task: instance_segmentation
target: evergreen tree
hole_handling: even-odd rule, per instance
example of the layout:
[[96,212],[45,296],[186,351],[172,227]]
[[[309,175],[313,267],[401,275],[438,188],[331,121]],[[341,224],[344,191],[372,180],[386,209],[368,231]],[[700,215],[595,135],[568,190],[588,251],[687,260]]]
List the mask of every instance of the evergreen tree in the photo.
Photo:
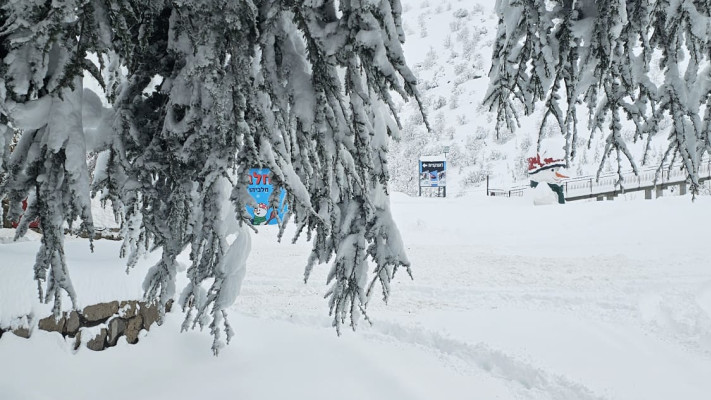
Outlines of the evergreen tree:
[[[387,153],[388,137],[400,128],[390,92],[419,101],[414,76],[405,64],[401,44],[404,39],[399,0],[358,1],[216,0],[105,0],[100,24],[88,19],[92,34],[76,59],[83,61],[87,51],[95,51],[103,62],[103,82],[113,109],[92,149],[99,152],[92,190],[112,202],[125,237],[121,255],[127,256],[129,269],[146,250],[160,249],[163,257],[149,271],[144,283],[146,301],[157,301],[162,309],[176,293],[177,256],[189,247],[191,264],[187,272],[190,282],[177,301],[187,311],[183,328],[210,326],[215,354],[233,336],[225,312],[239,292],[250,244],[246,205],[255,205],[247,189],[249,168],[270,167],[276,189],[270,202],[276,207],[280,190],[285,188],[290,211],[281,223],[280,238],[289,219],[314,242],[306,270],[306,280],[315,264],[331,261],[329,300],[333,322],[338,332],[346,321],[354,329],[378,283],[387,301],[394,272],[410,266],[389,209]],[[17,121],[18,100],[0,98],[9,126],[24,129],[21,142],[6,167],[9,177],[3,187],[16,203],[29,189],[14,189],[21,176],[15,170],[61,175],[61,159],[40,170],[24,166],[35,141]],[[74,208],[61,209],[65,221],[80,213],[90,230],[89,197],[75,197],[72,184],[87,190],[87,173],[68,181],[65,198]],[[77,109],[81,67],[66,71],[68,89],[56,100]],[[43,239],[50,238],[61,255],[61,224],[42,221]],[[83,36],[65,28],[66,40],[57,47],[71,53]],[[57,195],[38,190],[35,204],[57,207]],[[5,57],[4,87],[14,91],[10,72],[18,59]],[[54,99],[45,79],[34,96],[40,102]],[[65,265],[61,263],[62,288],[74,298]],[[85,11],[61,21],[82,21],[87,10],[67,5],[67,10]],[[32,202],[22,221],[38,213]],[[20,15],[19,10],[6,6],[7,15]],[[71,155],[71,165],[79,165],[79,155]],[[80,2],[81,6],[98,8],[98,3]],[[81,133],[80,113],[75,131]],[[62,307],[57,296],[54,309]],[[3,37],[3,46],[12,41]]]
[[[375,284],[380,283],[386,301],[392,276],[400,266],[410,267],[391,216],[387,196],[388,169],[386,163],[387,133],[398,130],[399,120],[392,124],[384,106],[388,106],[391,115],[396,116],[389,91],[394,90],[405,98],[413,97],[418,101],[414,76],[405,64],[401,47],[402,35],[400,2],[383,0],[371,2],[350,1],[340,2],[340,17],[332,1],[314,2],[315,6],[287,7],[288,3],[274,1],[264,2],[260,8],[261,56],[261,83],[269,97],[269,108],[282,111],[271,118],[273,126],[261,132],[279,136],[261,139],[261,153],[274,160],[269,165],[275,173],[275,182],[288,188],[288,201],[299,232],[306,231],[315,244],[304,276],[307,280],[314,265],[334,259],[328,279],[331,285],[328,295],[334,325],[339,332],[344,322],[355,328],[367,305]],[[375,272],[368,284],[368,256],[375,263]]]
[[[59,316],[63,292],[67,294],[76,307],[76,296],[68,273],[63,251],[64,222],[70,227],[78,217],[81,221],[81,228],[92,235],[93,231],[89,196],[88,173],[81,112],[83,91],[82,76],[85,70],[99,77],[98,68],[86,60],[87,52],[101,54],[109,47],[108,28],[101,3],[97,1],[76,1],[56,2],[28,1],[24,2],[4,2],[0,8],[2,24],[0,28],[0,54],[3,60],[0,70],[0,132],[3,138],[0,197],[9,199],[9,219],[17,220],[23,212],[22,203],[26,199],[26,209],[17,231],[17,237],[24,235],[31,221],[38,218],[43,230],[42,243],[35,262],[34,275],[38,283],[39,298],[44,302],[54,301],[54,315]],[[17,129],[22,133],[13,153],[9,153],[9,138]]]
[[565,137],[567,162],[574,157],[578,133],[576,104],[587,104],[591,134],[603,130],[607,132],[606,146],[600,168],[608,157],[615,153],[619,169],[626,158],[637,172],[637,166],[622,135],[622,124],[626,119],[636,126],[634,140],[644,139],[648,141],[643,163],[647,161],[649,142],[659,131],[660,121],[669,118],[673,121],[668,131],[669,145],[659,166],[658,174],[667,160],[671,166],[678,157],[691,182],[693,194],[698,192],[698,169],[702,156],[711,152],[708,127],[711,104],[710,69],[701,67],[711,62],[711,8],[708,0],[555,0],[500,0],[497,4],[499,27],[492,57],[491,82],[484,103],[497,112],[497,131],[503,128],[513,130],[518,124],[518,110],[522,104],[525,115],[532,113],[536,103],[543,102],[545,112],[540,131],[552,116]]

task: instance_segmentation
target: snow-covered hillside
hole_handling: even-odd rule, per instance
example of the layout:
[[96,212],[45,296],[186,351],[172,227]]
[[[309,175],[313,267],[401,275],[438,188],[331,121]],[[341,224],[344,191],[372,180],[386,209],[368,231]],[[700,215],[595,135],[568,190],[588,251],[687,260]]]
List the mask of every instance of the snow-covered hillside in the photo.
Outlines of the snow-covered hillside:
[[[535,155],[542,114],[541,106],[530,117],[521,117],[521,127],[514,132],[503,132],[497,137],[495,130],[495,115],[481,105],[488,87],[492,47],[499,21],[494,11],[496,2],[488,0],[455,0],[433,1],[424,0],[403,3],[403,18],[406,35],[405,52],[407,61],[416,74],[427,110],[428,118],[434,132],[428,133],[414,103],[401,103],[401,117],[403,125],[401,143],[393,143],[390,161],[393,190],[413,194],[417,192],[416,174],[418,157],[441,154],[445,146],[451,147],[447,157],[449,162],[448,183],[451,193],[457,195],[483,184],[488,174],[499,188],[526,178],[526,158]],[[580,134],[577,146],[578,153],[568,171],[571,176],[593,175],[597,172],[604,148],[605,133],[596,132],[592,136],[587,129],[587,109],[580,106]],[[653,166],[660,160],[666,138],[659,134],[652,145],[648,163]],[[644,143],[630,144],[630,149],[639,161],[644,149]],[[553,137],[561,133],[554,124],[548,124],[544,130],[544,136]],[[625,132],[628,142],[632,142],[634,126],[628,122]],[[608,160],[603,171],[616,171],[616,160]],[[622,168],[626,171],[630,166],[624,161]]]
[[414,194],[417,190],[416,170],[418,157],[442,154],[444,146],[451,146],[448,156],[450,188],[453,182],[459,182],[462,186],[457,188],[455,183],[454,190],[482,182],[494,167],[490,161],[505,159],[515,152],[516,141],[503,138],[494,142],[492,136],[492,116],[484,112],[480,105],[489,83],[486,77],[490,64],[491,48],[498,20],[493,11],[494,2],[449,0],[442,2],[406,2],[403,7],[403,24],[407,39],[404,47],[406,58],[418,79],[418,85],[423,96],[429,121],[433,129],[433,133],[428,133],[414,103],[403,104],[400,110],[403,127],[400,142],[392,144],[391,165],[393,190]]
[[[179,333],[182,313],[170,313],[165,324],[141,335],[139,345],[131,346],[121,339],[117,346],[98,353],[82,348],[74,354],[71,339],[36,329],[29,341],[5,332],[0,341],[0,397],[4,400],[74,399],[103,398],[185,399],[219,397],[252,400],[278,399],[407,400],[458,399],[705,400],[711,391],[711,280],[705,227],[688,222],[711,212],[711,202],[705,196],[692,203],[688,197],[669,197],[653,201],[575,202],[562,207],[535,207],[522,200],[472,196],[442,199],[412,198],[396,193],[392,207],[413,265],[414,281],[403,273],[396,277],[390,303],[385,307],[375,295],[369,310],[374,326],[362,323],[358,332],[336,337],[323,297],[328,266],[317,267],[307,285],[302,283],[303,267],[311,246],[303,242],[276,244],[274,227],[262,227],[254,237],[242,294],[228,312],[237,335],[218,357],[212,357],[209,332]],[[94,255],[84,239],[67,240],[67,258],[81,305],[118,298],[140,298],[143,276],[160,254],[151,254],[126,276],[116,242],[97,241]],[[33,312],[36,318],[49,314],[51,306],[38,304],[31,266],[39,242],[1,244],[3,278],[0,282],[0,323],[7,324],[19,316]],[[179,273],[179,288],[186,283],[185,270]],[[49,369],[39,377],[38,365]],[[187,252],[180,259],[187,264]]]

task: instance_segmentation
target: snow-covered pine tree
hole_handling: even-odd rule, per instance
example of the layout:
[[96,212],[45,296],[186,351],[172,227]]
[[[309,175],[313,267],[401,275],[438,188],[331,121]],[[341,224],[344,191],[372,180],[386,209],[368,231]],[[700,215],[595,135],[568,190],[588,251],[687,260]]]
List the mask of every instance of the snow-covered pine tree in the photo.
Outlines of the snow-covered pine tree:
[[[338,332],[346,321],[354,330],[367,305],[375,284],[379,283],[387,302],[391,280],[398,267],[410,267],[390,212],[387,191],[388,171],[386,163],[387,135],[397,132],[400,121],[391,122],[391,116],[397,117],[389,91],[393,90],[405,98],[413,97],[419,102],[414,76],[405,64],[401,43],[403,39],[400,2],[396,0],[340,1],[326,0],[305,3],[296,8],[279,1],[261,1],[259,29],[261,33],[260,83],[267,94],[269,110],[278,109],[268,127],[258,134],[272,135],[260,138],[260,157],[274,172],[274,181],[288,189],[289,215],[294,217],[299,233],[305,231],[313,241],[313,248],[305,274],[307,280],[315,264],[333,260],[328,279],[331,286],[328,295],[334,325]],[[374,275],[369,279],[369,257],[374,264]]]
[[[394,90],[405,98],[413,97],[419,102],[414,77],[405,64],[401,48],[402,34],[399,1],[342,2],[318,1],[295,5],[285,1],[203,1],[126,2],[108,12],[117,29],[120,46],[115,49],[128,67],[127,80],[116,89],[114,106],[117,113],[113,135],[97,164],[96,190],[103,189],[111,200],[124,208],[124,251],[132,265],[146,248],[161,248],[164,257],[150,271],[145,282],[146,298],[164,305],[175,293],[176,256],[191,245],[190,283],[178,301],[187,311],[184,328],[209,325],[215,338],[213,349],[215,353],[232,334],[224,313],[238,292],[250,243],[242,227],[233,243],[226,243],[229,221],[225,219],[225,181],[231,181],[231,198],[237,221],[248,223],[244,206],[253,202],[247,190],[249,168],[269,166],[277,191],[286,188],[290,217],[315,243],[307,268],[306,278],[315,264],[333,259],[328,296],[337,331],[346,320],[355,328],[376,283],[380,283],[386,301],[394,272],[401,266],[410,267],[389,209],[386,156],[388,136],[397,132],[398,124],[390,92]],[[370,279],[368,256],[374,262],[374,273]]]
[[[34,267],[40,299],[46,302],[54,301],[54,316],[59,317],[63,292],[67,294],[76,307],[76,297],[66,266],[63,247],[64,223],[71,225],[77,218],[81,219],[82,228],[92,236],[93,231],[90,205],[85,143],[82,124],[82,76],[85,70],[98,77],[98,69],[86,59],[87,52],[102,53],[109,47],[110,36],[101,1],[76,1],[56,2],[24,1],[20,2],[3,2],[0,8],[0,55],[3,61],[0,66],[0,131],[3,137],[2,155],[4,176],[0,182],[0,199],[7,197],[10,204],[9,219],[17,220],[22,213],[22,201],[27,198],[26,209],[17,231],[17,237],[25,233],[31,221],[38,217],[43,232],[42,241]],[[11,131],[21,133],[19,141],[9,157],[8,138]]]
[[[103,133],[91,139],[92,151],[100,151],[92,190],[113,203],[126,235],[121,255],[128,255],[129,269],[145,250],[161,250],[161,260],[150,269],[144,283],[145,297],[163,306],[175,295],[176,257],[190,245],[189,283],[178,300],[187,311],[184,328],[209,325],[214,338],[213,350],[217,353],[232,334],[224,312],[238,294],[250,245],[245,206],[253,202],[247,191],[249,168],[269,166],[278,189],[286,188],[290,209],[287,220],[293,217],[299,231],[313,238],[313,251],[306,270],[307,278],[315,264],[331,261],[329,302],[337,331],[347,319],[354,329],[378,282],[387,301],[391,280],[398,267],[410,267],[389,209],[386,155],[389,135],[397,134],[399,124],[390,91],[419,102],[414,76],[405,64],[401,46],[403,39],[399,0],[293,2],[278,0],[113,0],[62,2],[6,2],[2,3],[0,109],[2,161],[0,193],[12,202],[11,218],[21,215],[20,202],[30,196],[17,234],[21,236],[35,216],[40,218],[44,238],[35,267],[37,282],[49,281],[45,291],[40,284],[40,298],[54,301],[55,316],[61,311],[62,290],[77,304],[63,255],[63,225],[81,217],[83,228],[92,234],[85,138],[82,123],[82,74],[87,71],[103,84],[114,114],[104,120]],[[22,137],[10,155],[7,142],[17,129]],[[89,52],[99,57],[101,70],[86,59]]]
[[[175,293],[176,257],[190,244],[192,265],[188,270],[190,282],[180,297],[180,303],[187,311],[183,328],[209,325],[214,337],[213,349],[216,354],[233,333],[225,318],[225,309],[233,303],[243,276],[246,257],[249,251],[248,231],[237,229],[235,215],[229,216],[230,179],[237,185],[246,186],[246,173],[231,173],[250,127],[245,120],[248,111],[246,95],[254,99],[252,62],[256,48],[255,9],[251,2],[217,1],[127,3],[115,19],[132,28],[120,33],[127,45],[117,50],[126,62],[128,70],[127,80],[117,88],[115,108],[118,115],[112,140],[101,155],[101,169],[95,180],[95,190],[103,189],[114,204],[123,204],[125,212],[123,255],[129,255],[129,267],[134,266],[140,254],[150,247],[162,249],[162,259],[149,271],[144,283],[146,300],[159,302],[162,310]],[[226,236],[237,232],[237,239],[228,244]],[[245,166],[256,163],[255,158],[239,164]],[[154,77],[160,78],[156,86]]]
[[694,193],[698,192],[698,168],[701,157],[709,152],[708,118],[711,98],[710,71],[707,66],[711,59],[711,8],[708,0],[529,0],[499,0],[496,7],[500,22],[492,56],[491,81],[484,103],[497,113],[497,130],[504,128],[512,130],[518,125],[518,109],[522,103],[524,114],[531,114],[536,103],[543,102],[545,110],[541,131],[551,115],[565,136],[568,161],[574,157],[577,135],[576,103],[587,104],[591,134],[598,130],[607,132],[606,147],[601,165],[614,152],[619,169],[625,157],[636,171],[637,167],[622,135],[623,120],[634,122],[636,129],[634,139],[650,139],[658,133],[661,120],[667,118],[673,120],[668,132],[669,146],[659,167],[660,172],[665,162],[680,158],[682,168],[686,170]]

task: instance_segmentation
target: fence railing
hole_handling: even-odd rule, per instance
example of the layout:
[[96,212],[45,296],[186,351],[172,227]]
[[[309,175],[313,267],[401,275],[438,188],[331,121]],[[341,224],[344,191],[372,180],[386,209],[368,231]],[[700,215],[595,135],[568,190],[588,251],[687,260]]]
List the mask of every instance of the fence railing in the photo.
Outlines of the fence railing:
[[[640,170],[637,175],[631,170],[621,174],[615,173],[602,174],[599,178],[592,176],[585,176],[566,179],[560,182],[564,187],[566,200],[574,200],[585,199],[603,196],[613,196],[621,193],[644,190],[650,192],[654,189],[661,190],[676,185],[684,188],[688,178],[686,171],[681,169],[679,165],[665,165],[657,176],[658,167],[653,167]],[[523,183],[516,184],[506,189],[492,188],[487,176],[487,196],[509,197],[520,196],[531,186]],[[700,183],[711,179],[711,159],[706,159],[700,164],[698,174]]]

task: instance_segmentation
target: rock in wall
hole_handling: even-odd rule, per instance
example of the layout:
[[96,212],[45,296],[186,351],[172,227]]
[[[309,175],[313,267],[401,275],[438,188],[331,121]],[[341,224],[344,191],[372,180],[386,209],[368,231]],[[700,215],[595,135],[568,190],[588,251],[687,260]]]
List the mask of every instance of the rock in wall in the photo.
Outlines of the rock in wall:
[[[153,324],[161,325],[160,314],[158,305],[134,300],[127,301],[115,301],[87,306],[81,311],[64,312],[58,320],[51,316],[38,320],[37,329],[59,333],[66,338],[74,338],[74,350],[78,349],[83,343],[91,350],[99,351],[116,345],[121,337],[125,337],[126,341],[131,344],[138,344],[140,332],[144,330],[148,331]],[[7,332],[11,332],[20,337],[29,338],[32,332],[30,321],[32,317],[26,316],[19,319],[15,326],[9,327],[0,327],[0,338]],[[166,312],[170,311],[172,300],[166,306]]]

